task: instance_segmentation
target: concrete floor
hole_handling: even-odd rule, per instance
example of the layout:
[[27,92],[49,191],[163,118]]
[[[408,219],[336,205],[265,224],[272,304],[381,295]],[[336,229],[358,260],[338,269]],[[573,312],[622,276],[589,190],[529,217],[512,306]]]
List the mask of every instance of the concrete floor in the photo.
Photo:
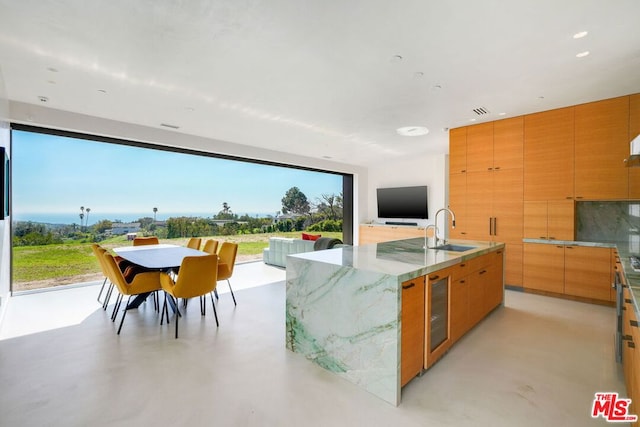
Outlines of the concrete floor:
[[589,416],[595,392],[610,391],[625,393],[621,369],[615,362],[613,350],[615,309],[507,290],[505,304],[473,329],[433,368],[404,387],[401,406],[394,407],[285,349],[284,307],[285,303],[284,270],[267,267],[260,262],[237,267],[232,284],[239,304],[235,308],[229,294],[221,293],[218,308],[220,327],[216,329],[209,302],[207,316],[201,317],[198,304],[191,304],[180,323],[180,339],[173,339],[174,324],[159,326],[159,316],[148,303],[128,313],[121,335],[115,335],[117,327],[96,301],[99,286],[90,286],[12,297],[0,330],[0,426],[144,426],[148,425],[237,426],[579,426],[608,425],[602,418],[594,420]]

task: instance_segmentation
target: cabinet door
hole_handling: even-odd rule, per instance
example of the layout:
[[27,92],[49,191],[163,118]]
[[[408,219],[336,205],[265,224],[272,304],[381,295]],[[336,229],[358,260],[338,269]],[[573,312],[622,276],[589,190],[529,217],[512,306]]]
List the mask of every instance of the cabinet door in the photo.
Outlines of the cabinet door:
[[572,200],[560,200],[556,201],[548,201],[548,217],[547,221],[548,227],[548,238],[551,240],[574,240],[575,206],[575,202]]
[[425,227],[397,226],[371,225],[361,225],[359,228],[359,243],[360,245],[390,241],[418,237],[424,237]]
[[468,277],[469,283],[469,321],[471,326],[475,325],[483,319],[487,312],[486,310],[485,297],[485,288],[484,284],[487,273],[486,265],[475,271]]
[[506,246],[504,262],[505,262],[504,271],[505,276],[504,279],[505,283],[514,286],[523,286],[523,244],[506,243]]
[[465,239],[467,234],[466,230],[468,226],[467,209],[467,173],[452,173],[449,177],[449,208],[456,214],[456,227],[450,230],[450,238]]
[[489,312],[502,303],[504,292],[503,270],[504,260],[503,255],[504,251],[500,250],[489,254],[489,259],[490,261],[486,268],[487,273],[480,276],[484,278],[484,297],[485,313]]
[[521,244],[523,236],[523,171],[520,167],[516,169],[502,169],[493,171],[493,180],[492,185],[493,189],[492,200],[492,211],[490,216],[494,218],[494,234],[492,240],[507,243],[514,243]]
[[450,329],[452,342],[456,341],[469,330],[470,325],[469,318],[469,289],[468,276],[464,276],[456,280],[452,280],[451,286],[450,321]]
[[470,239],[487,241],[491,239],[490,219],[492,215],[493,181],[494,171],[487,171],[483,172],[468,172],[467,175],[467,220],[466,238]]
[[622,160],[629,156],[629,96],[604,100],[575,106],[575,199],[626,199],[628,195],[628,184],[629,170]]
[[[629,129],[629,141],[640,135],[640,94],[635,94],[630,96],[630,106]],[[629,198],[634,199],[640,199],[640,167],[629,168]]]
[[608,301],[610,296],[611,282],[611,250],[606,248],[575,246],[565,246],[565,281],[564,290],[565,294]]
[[517,168],[521,169],[523,165],[524,120],[524,116],[507,119],[494,121],[493,158],[493,166],[494,170]]
[[547,219],[548,219],[547,201],[524,201],[524,238],[541,239],[548,239]]
[[424,276],[402,283],[402,301],[401,324],[401,385],[403,386],[421,372],[423,365],[425,310],[425,278]]
[[461,128],[451,129],[449,132],[449,169],[451,173],[462,173],[466,172],[467,166],[467,130],[466,126]]
[[559,200],[574,197],[574,107],[570,107],[526,115],[524,119],[524,200]]
[[524,250],[523,281],[524,288],[557,293],[564,293],[564,246],[559,245],[524,243]]
[[477,172],[493,170],[493,155],[494,151],[493,132],[493,122],[489,122],[467,127],[467,172]]

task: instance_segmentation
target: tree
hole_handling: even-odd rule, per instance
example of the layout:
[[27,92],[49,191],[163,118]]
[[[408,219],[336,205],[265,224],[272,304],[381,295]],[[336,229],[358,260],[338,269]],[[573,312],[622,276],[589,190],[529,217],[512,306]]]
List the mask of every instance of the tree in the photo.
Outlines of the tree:
[[113,226],[112,222],[109,220],[102,220],[93,225],[95,232],[99,233],[103,233],[107,230],[112,228]]
[[89,214],[91,210],[88,206],[85,210],[86,210],[85,226],[86,225],[88,228],[88,224]]
[[282,212],[285,214],[289,213],[305,215],[309,214],[310,210],[310,205],[305,194],[301,192],[298,187],[292,187],[286,192],[285,196],[281,199],[282,205]]
[[156,214],[158,210],[157,206],[156,208],[155,206],[153,209],[154,216],[153,219],[155,223],[156,221]]
[[223,205],[222,210],[218,212],[219,213],[213,217],[216,219],[237,219],[237,216],[233,214],[231,208],[227,202],[223,202],[222,207]]

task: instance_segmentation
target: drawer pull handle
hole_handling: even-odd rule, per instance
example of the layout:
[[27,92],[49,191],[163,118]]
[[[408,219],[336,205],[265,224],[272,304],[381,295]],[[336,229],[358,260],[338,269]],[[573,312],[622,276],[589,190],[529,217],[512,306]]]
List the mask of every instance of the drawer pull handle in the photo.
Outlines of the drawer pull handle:
[[638,325],[638,321],[634,320],[630,320],[629,322],[630,322],[631,327],[636,327],[637,329]]
[[627,346],[630,348],[635,349],[635,343],[631,341],[629,341],[628,343],[627,341]]
[[413,288],[415,285],[415,283],[409,283],[411,284],[403,285],[402,288],[406,290],[407,289]]
[[437,275],[429,277],[429,280],[435,280],[439,279],[439,275]]
[[478,273],[481,275],[487,273],[487,270],[483,270]]

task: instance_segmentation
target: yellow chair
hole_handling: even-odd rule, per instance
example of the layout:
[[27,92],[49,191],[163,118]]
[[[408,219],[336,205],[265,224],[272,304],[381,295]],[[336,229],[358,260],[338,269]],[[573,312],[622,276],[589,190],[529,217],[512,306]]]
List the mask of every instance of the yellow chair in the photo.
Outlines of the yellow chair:
[[203,252],[206,252],[210,254],[217,254],[218,242],[217,240],[209,239],[207,240],[206,240],[203,248]]
[[[180,273],[176,282],[168,273],[161,273],[160,278],[160,283],[162,288],[165,292],[165,300],[162,311],[161,318],[161,325],[163,322],[165,312],[168,325],[169,321],[169,315],[167,305],[167,295],[172,299],[172,304],[176,312],[175,323],[176,321],[175,338],[178,338],[178,320],[181,315],[178,306],[178,298],[189,299],[189,298],[200,297],[201,314],[205,315],[205,305],[202,297],[214,290],[217,284],[218,256],[214,254],[202,256],[189,256],[184,258],[180,267]],[[217,326],[219,326],[215,305],[213,305],[214,314]]]
[[155,245],[159,244],[159,240],[158,237],[154,236],[150,236],[146,237],[135,237],[133,241],[133,246],[154,245]]
[[94,255],[98,261],[102,272],[104,276],[104,280],[97,298],[97,301],[101,303],[106,311],[106,306],[108,302],[107,296],[110,298],[110,292],[114,284],[110,283],[105,294],[105,300],[100,302],[100,297],[101,297],[108,280],[106,269],[105,270],[102,254],[106,251],[97,244],[96,242],[91,245]]
[[189,248],[199,250],[201,243],[201,238],[193,237],[188,241],[187,246]]
[[125,318],[128,306],[132,296],[136,296],[142,294],[151,293],[161,289],[160,272],[144,272],[136,274],[130,281],[127,281],[112,255],[105,251],[103,255],[103,259],[108,273],[109,280],[113,283],[120,293],[116,301],[112,318],[114,322],[121,304],[124,294],[129,297],[123,312],[122,318],[117,332],[119,335]]
[[[235,297],[229,281],[233,274],[238,247],[237,243],[223,242],[220,248],[218,255],[219,259],[218,263],[217,278],[218,281],[222,280],[226,280],[228,284],[235,305],[237,305]],[[218,295],[216,291],[216,299]]]

